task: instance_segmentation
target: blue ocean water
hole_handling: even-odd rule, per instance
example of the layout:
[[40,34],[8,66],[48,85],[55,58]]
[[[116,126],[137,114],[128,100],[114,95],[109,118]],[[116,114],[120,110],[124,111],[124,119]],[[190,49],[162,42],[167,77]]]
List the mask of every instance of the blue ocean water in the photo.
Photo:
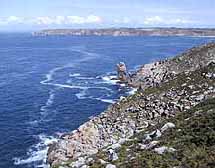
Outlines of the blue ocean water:
[[121,61],[125,62],[130,70],[135,70],[139,65],[150,62],[171,57],[184,51],[191,47],[215,40],[215,38],[183,37],[103,37],[88,36],[84,37],[63,36],[35,37],[28,33],[18,34],[13,33],[9,34],[0,34],[0,168],[19,168],[48,167],[45,163],[48,142],[55,141],[59,134],[76,129],[79,125],[88,120],[90,116],[94,116],[105,110],[109,104],[115,102],[121,95],[128,95],[131,90],[117,84],[110,80],[111,76],[115,76],[115,64]]

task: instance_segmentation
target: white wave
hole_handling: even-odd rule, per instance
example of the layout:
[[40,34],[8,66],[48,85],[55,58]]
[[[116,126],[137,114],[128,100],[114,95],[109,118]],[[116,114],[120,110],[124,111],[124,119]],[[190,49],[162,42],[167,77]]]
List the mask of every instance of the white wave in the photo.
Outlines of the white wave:
[[111,99],[107,99],[97,98],[95,99],[106,103],[114,104],[115,102],[115,101]]
[[85,80],[92,80],[96,78],[92,77],[83,77],[79,76],[81,77],[76,77],[76,79]]
[[79,92],[80,93],[75,94],[78,99],[85,99],[89,97],[86,97],[86,89]]
[[98,98],[93,98],[93,96],[86,96],[87,94],[86,93],[88,89],[100,89],[108,91],[109,93],[112,92],[113,92],[113,90],[106,87],[100,87],[95,86],[91,87],[83,87],[81,91],[79,93],[75,94],[78,99],[96,99]]
[[[47,73],[45,77],[46,77],[44,81],[43,79],[40,83],[43,85],[44,85],[54,86],[56,91],[56,89],[64,88],[77,89],[86,90],[87,88],[88,87],[78,86],[74,86],[72,85],[55,83],[53,82],[54,76],[57,72],[68,68],[72,68],[77,65],[81,63],[95,58],[99,56],[98,54],[94,53],[92,53],[85,51],[77,49],[72,49],[73,51],[81,53],[85,56],[84,57],[78,60],[74,60],[73,63],[70,63],[63,66],[57,67],[52,69]],[[49,93],[49,97],[44,106],[42,106],[40,110],[41,110],[42,119],[39,121],[44,121],[44,116],[45,118],[47,116],[47,112],[48,108],[52,106],[55,96],[55,91],[51,90]],[[78,73],[73,73],[75,74],[70,74],[70,76],[77,77],[81,75]]]
[[46,79],[40,82],[40,83],[46,85],[44,84],[48,84],[52,79],[53,81],[53,77],[56,72],[63,69],[67,68],[71,68],[75,65],[73,64],[67,64],[67,65],[60,67],[55,68],[49,71],[46,75]]
[[54,104],[55,93],[54,95],[54,90],[50,90],[49,93],[49,98],[47,100],[46,104],[43,106],[42,106],[40,110],[42,111],[40,112],[44,112],[42,113],[46,112],[48,107],[52,106],[53,102]]
[[64,88],[77,89],[87,89],[88,87],[81,86],[69,85],[65,84],[51,83],[45,83],[45,85],[55,86],[60,88]]
[[[44,135],[45,134],[42,134],[38,136],[39,140],[39,143],[30,147],[30,148],[27,153],[27,157],[25,158],[14,158],[14,164],[17,165],[21,165],[26,164],[33,165],[33,167],[38,168],[49,168],[49,167],[46,163],[48,149],[48,145],[54,142],[57,142],[57,139],[53,137]],[[39,163],[41,164],[38,164]]]
[[27,124],[34,126],[38,125],[39,121],[38,120],[35,120],[27,122]]
[[110,76],[104,76],[102,77],[103,83],[105,83],[114,85],[118,84],[116,83],[120,81],[118,79],[117,81],[117,76],[112,75]]
[[53,77],[56,72],[60,70],[62,70],[66,68],[72,68],[76,65],[83,62],[93,59],[97,58],[99,56],[98,54],[85,51],[74,49],[72,50],[83,54],[88,56],[90,57],[84,57],[80,59],[73,62],[74,63],[67,64],[63,66],[55,68],[49,71],[47,75],[46,73],[46,79],[40,82],[42,84],[46,84],[50,82],[52,79],[53,81]]
[[77,77],[81,75],[80,73],[72,73],[74,74],[69,74],[70,77]]
[[121,83],[120,85],[121,87],[125,87],[127,85],[125,83]]
[[75,79],[86,80],[92,80],[96,78],[93,77],[81,76],[81,74],[79,73],[75,73],[68,75],[71,77],[77,78]]
[[[57,91],[53,89],[49,91],[49,96],[45,104],[46,105],[41,106],[40,109],[40,113],[41,117],[40,115],[41,118],[39,119],[27,122],[30,125],[35,126],[39,124],[41,122],[47,121],[51,120],[51,117],[49,115],[49,108],[53,105],[55,97],[55,91]],[[44,119],[48,116],[48,120]]]
[[138,90],[136,88],[132,88],[128,93],[130,95],[136,94],[134,93]]

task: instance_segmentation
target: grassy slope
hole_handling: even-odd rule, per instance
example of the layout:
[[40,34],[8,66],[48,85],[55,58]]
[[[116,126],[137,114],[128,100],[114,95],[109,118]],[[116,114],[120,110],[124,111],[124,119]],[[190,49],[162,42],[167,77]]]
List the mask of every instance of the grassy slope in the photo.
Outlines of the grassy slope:
[[[119,153],[120,160],[114,163],[119,167],[128,167],[135,168],[133,167],[164,168],[177,166],[182,167],[200,167],[204,168],[215,167],[215,103],[215,99],[210,99],[201,104],[198,105],[189,111],[180,113],[174,118],[168,119],[176,125],[176,128],[170,130],[165,133],[162,137],[156,140],[160,141],[159,146],[165,145],[166,146],[175,148],[177,151],[173,153],[165,153],[161,155],[149,150],[140,150],[137,144],[143,140],[143,134],[137,135],[137,139],[134,141],[123,145]],[[165,120],[160,124],[162,125],[169,120]],[[154,130],[151,126],[150,130]],[[189,118],[189,120],[185,120]],[[132,157],[128,156],[131,155]]]
[[[206,168],[215,167],[215,98],[207,100],[188,111],[179,113],[174,117],[168,119],[164,118],[157,125],[148,127],[145,131],[137,134],[133,137],[133,141],[125,143],[120,149],[118,153],[119,157],[118,161],[112,162],[118,167],[129,167],[133,168],[136,167],[143,168],[141,167],[152,168],[166,168],[171,167],[184,168],[197,167]],[[180,74],[173,80],[167,83],[162,84],[159,88],[151,88],[147,89],[144,93],[145,95],[150,94],[155,94],[155,95],[173,88],[178,89],[182,89],[182,84],[187,82],[187,85],[196,84],[203,84],[206,82],[214,86],[214,80],[210,80],[205,78],[201,75],[204,72],[215,72],[215,66],[213,65],[196,71],[189,74]],[[138,143],[141,143],[146,132],[150,132],[162,126],[168,122],[173,122],[177,127],[166,132],[159,138],[154,140],[159,140],[159,147],[162,146],[172,147],[177,150],[173,153],[165,153],[162,155],[156,153],[152,150],[140,150]],[[107,161],[108,157],[106,153],[101,151],[97,154],[96,158],[100,158]],[[90,166],[94,168],[105,167],[98,162],[97,162]],[[133,96],[134,100],[139,98],[138,94]],[[188,81],[187,78],[192,78]]]

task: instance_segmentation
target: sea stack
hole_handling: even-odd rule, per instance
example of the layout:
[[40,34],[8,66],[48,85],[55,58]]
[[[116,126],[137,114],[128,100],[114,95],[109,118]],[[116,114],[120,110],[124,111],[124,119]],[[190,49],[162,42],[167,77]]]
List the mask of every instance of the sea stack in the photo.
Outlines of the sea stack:
[[126,66],[124,62],[119,62],[121,63],[117,64],[117,73],[118,79],[122,82],[126,82],[127,80],[127,71]]

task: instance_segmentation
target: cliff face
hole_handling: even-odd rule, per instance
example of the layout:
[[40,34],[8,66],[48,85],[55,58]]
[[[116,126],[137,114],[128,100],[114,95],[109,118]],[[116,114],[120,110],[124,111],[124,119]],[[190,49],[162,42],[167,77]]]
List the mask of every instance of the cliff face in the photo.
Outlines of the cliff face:
[[144,89],[150,87],[160,85],[158,84],[174,77],[174,75],[178,74],[182,72],[194,71],[195,70],[205,66],[206,65],[210,62],[215,62],[215,45],[214,43],[210,43],[208,44],[196,47],[193,48],[180,55],[173,57],[172,59],[164,60],[150,64],[144,65],[138,70],[136,74],[133,75],[133,81],[129,84],[136,87],[140,86]]
[[151,29],[143,28],[109,28],[105,29],[51,29],[43,30],[38,32],[34,32],[33,35],[40,36],[59,35],[64,35],[83,36],[87,36],[91,35],[98,36],[215,36],[215,29],[210,29],[190,28],[149,28]]
[[[117,103],[110,106],[106,111],[79,127],[79,129],[67,134],[63,135],[58,142],[51,145],[48,152],[48,161],[52,167],[56,167],[61,166],[66,168],[71,167],[86,167],[90,166],[95,167],[140,167],[146,165],[153,167],[158,167],[159,165],[170,164],[165,167],[180,166],[189,167],[193,160],[186,156],[186,152],[192,152],[196,148],[194,147],[187,151],[185,150],[187,146],[200,143],[202,148],[206,146],[209,148],[215,146],[215,136],[212,136],[200,129],[206,128],[214,130],[214,123],[209,116],[214,117],[214,106],[200,105],[203,102],[214,103],[215,93],[215,44],[211,43],[206,45],[194,48],[181,55],[169,60],[154,63],[145,65],[134,75],[130,85],[136,86],[140,89],[133,95],[123,99]],[[178,134],[167,130],[173,130],[185,133],[188,131],[185,138],[180,139]],[[210,140],[201,141],[200,134],[203,131],[205,136],[209,136]],[[184,159],[187,159],[191,162],[187,165],[181,162],[179,162]],[[212,150],[205,150],[204,154],[209,156]],[[192,159],[197,160],[198,151]],[[172,137],[170,143],[168,143],[168,136]],[[163,157],[165,157],[165,162],[160,163]],[[203,122],[197,122],[199,116]],[[188,121],[193,121],[192,117],[196,121],[192,124]],[[211,120],[208,126],[206,120]],[[185,144],[180,146],[181,141]],[[165,153],[169,153],[166,155],[159,156]],[[188,133],[193,134],[191,138]],[[200,164],[205,163],[203,159]],[[184,141],[188,141],[187,145]]]

